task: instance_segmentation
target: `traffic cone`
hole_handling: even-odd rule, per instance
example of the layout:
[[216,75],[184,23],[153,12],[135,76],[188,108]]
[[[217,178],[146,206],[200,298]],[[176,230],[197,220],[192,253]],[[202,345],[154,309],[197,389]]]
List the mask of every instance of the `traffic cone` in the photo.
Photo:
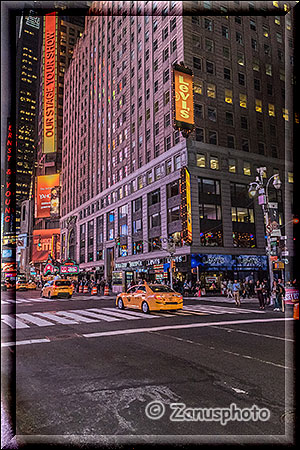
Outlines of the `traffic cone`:
[[109,287],[106,283],[104,290],[104,296],[108,296],[109,294]]
[[294,304],[293,313],[293,319],[298,320],[299,320],[299,302],[298,302]]
[[97,295],[97,286],[93,286],[91,291],[91,295]]
[[85,285],[83,289],[83,294],[87,294],[88,292],[88,285]]
[[83,286],[81,285],[79,285],[79,289],[78,292],[81,293],[83,292]]

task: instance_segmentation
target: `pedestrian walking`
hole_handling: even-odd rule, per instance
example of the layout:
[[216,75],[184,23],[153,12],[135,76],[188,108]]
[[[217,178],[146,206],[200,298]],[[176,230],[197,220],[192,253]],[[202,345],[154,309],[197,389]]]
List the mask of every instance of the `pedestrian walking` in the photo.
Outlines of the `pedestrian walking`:
[[240,291],[241,287],[239,282],[235,279],[233,284],[232,287],[233,294],[236,305],[236,306],[240,307]]
[[265,308],[265,301],[263,293],[263,284],[258,280],[257,279],[255,286],[255,290],[257,297],[259,301],[259,305],[261,310],[264,310]]
[[232,290],[233,284],[231,280],[229,280],[227,284],[227,298],[233,298],[233,292]]
[[265,278],[264,277],[262,284],[263,289],[262,290],[264,298],[265,306],[270,304],[270,288],[268,280]]

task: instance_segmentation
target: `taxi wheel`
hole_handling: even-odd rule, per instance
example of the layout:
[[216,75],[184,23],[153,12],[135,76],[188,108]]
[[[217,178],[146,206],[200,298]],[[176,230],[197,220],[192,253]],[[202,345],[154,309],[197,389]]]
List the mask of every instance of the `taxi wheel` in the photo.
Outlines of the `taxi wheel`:
[[119,298],[117,304],[119,309],[124,309],[124,305],[122,300],[123,299]]
[[142,303],[142,311],[146,314],[148,314],[150,312],[148,303],[145,301]]

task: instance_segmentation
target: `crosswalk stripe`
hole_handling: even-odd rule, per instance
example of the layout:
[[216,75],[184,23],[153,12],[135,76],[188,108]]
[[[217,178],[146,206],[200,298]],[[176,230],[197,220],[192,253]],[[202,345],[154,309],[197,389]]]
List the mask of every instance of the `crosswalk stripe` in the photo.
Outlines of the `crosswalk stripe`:
[[13,329],[17,328],[18,329],[25,328],[29,328],[29,326],[16,318],[13,317],[8,315],[1,315],[1,320],[7,325],[11,328]]
[[90,308],[89,310],[92,311],[99,312],[102,314],[106,314],[109,316],[118,317],[122,319],[126,318],[129,320],[136,320],[139,318],[127,315],[126,314],[125,312],[123,313],[115,311],[109,311],[105,309]]
[[[144,313],[136,311],[132,311],[132,310],[125,309],[123,314],[130,315],[142,318],[155,318],[155,316],[153,315],[148,315]],[[123,311],[119,309],[116,311],[116,309],[110,308],[104,308],[100,310],[107,310],[111,311],[116,312],[120,312]]]
[[94,319],[82,316],[77,313],[65,311],[60,311],[55,314],[57,314],[61,316],[65,316],[80,322],[84,322],[89,323],[97,322],[100,320],[98,319]]
[[27,322],[29,322],[39,326],[50,326],[55,324],[45,320],[38,317],[36,317],[30,314],[24,313],[20,313],[22,314],[17,314],[17,317],[23,319]]
[[17,303],[27,303],[31,302],[31,300],[25,299],[22,298],[22,299],[17,298]]
[[8,304],[10,303],[6,301],[2,301],[1,299],[1,304]]
[[73,310],[73,312],[78,313],[79,313],[86,316],[91,317],[97,318],[99,320],[103,320],[109,322],[114,321],[118,321],[121,319],[117,318],[108,316],[98,313],[88,310],[82,310],[78,309],[80,310]]
[[65,324],[76,324],[77,322],[73,320],[68,319],[56,316],[56,314],[55,314],[44,312],[40,313],[35,313],[35,314],[40,316],[45,317],[58,323]]

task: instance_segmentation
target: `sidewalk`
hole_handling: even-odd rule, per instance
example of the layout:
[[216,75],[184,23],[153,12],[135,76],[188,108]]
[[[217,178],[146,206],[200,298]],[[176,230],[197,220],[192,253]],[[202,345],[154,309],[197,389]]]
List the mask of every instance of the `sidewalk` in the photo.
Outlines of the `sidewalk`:
[[[203,301],[207,301],[217,303],[228,303],[235,304],[235,302],[233,298],[229,298],[219,295],[221,296],[211,296],[191,297],[184,297],[184,299],[194,300],[199,302]],[[241,303],[241,305],[244,304],[255,304],[259,305],[259,300],[255,297],[253,297],[249,299],[248,298],[244,299],[242,298],[240,299]]]

